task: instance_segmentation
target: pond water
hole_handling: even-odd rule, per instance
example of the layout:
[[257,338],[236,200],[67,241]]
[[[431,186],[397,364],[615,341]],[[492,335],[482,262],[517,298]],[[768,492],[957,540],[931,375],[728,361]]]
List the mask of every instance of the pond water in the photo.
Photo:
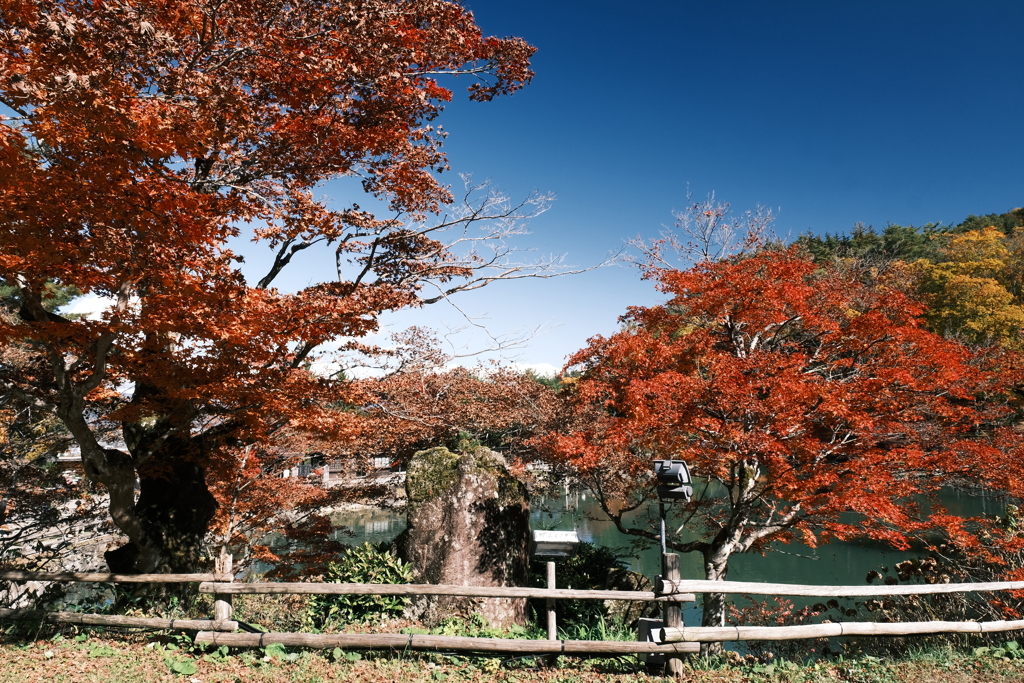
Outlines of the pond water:
[[[886,545],[869,541],[855,542],[834,542],[811,548],[800,543],[778,544],[765,557],[755,553],[733,555],[730,561],[729,580],[822,585],[863,585],[868,571],[887,566],[916,555],[914,551],[897,551]],[[643,549],[631,548],[631,538],[620,533],[587,492],[571,492],[561,497],[535,500],[531,503],[531,528],[536,529],[576,530],[581,540],[605,547],[620,549],[631,569],[652,578],[660,572],[660,548],[654,543]],[[339,528],[334,538],[348,544],[391,541],[406,527],[405,515],[388,510],[368,509],[334,512],[331,520]],[[946,488],[939,497],[951,514],[965,517],[1004,514],[1006,501],[1002,497]],[[681,554],[681,576],[687,579],[704,579],[700,555],[696,553]],[[695,606],[683,611],[686,625],[699,625],[701,611]],[[657,516],[657,504],[635,512],[637,520],[649,515],[653,525]],[[643,526],[642,521],[637,521],[634,526]],[[676,529],[669,524],[669,534]]]

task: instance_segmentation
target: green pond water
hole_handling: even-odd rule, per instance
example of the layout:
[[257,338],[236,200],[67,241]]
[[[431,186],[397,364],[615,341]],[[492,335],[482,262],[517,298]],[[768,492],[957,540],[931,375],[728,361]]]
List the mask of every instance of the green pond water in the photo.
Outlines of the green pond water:
[[[821,585],[864,585],[867,572],[923,553],[913,551],[896,551],[882,543],[864,542],[834,542],[811,548],[799,543],[777,544],[765,556],[755,553],[732,555],[728,580]],[[531,527],[535,529],[576,530],[581,540],[601,546],[621,549],[631,569],[651,577],[660,574],[660,548],[655,543],[643,549],[631,548],[631,538],[620,533],[590,495],[580,491],[556,498],[533,500],[531,504]],[[391,511],[376,509],[336,512],[331,519],[338,528],[335,538],[349,544],[393,540],[405,527],[405,516]],[[951,514],[967,517],[1004,514],[1005,500],[997,496],[947,488],[939,498]],[[683,578],[704,579],[699,553],[681,554],[681,573]],[[637,519],[631,526],[642,526],[644,519],[649,518],[652,528],[656,528],[657,504],[626,517],[626,522]],[[699,625],[700,611],[697,605],[683,611],[686,625]],[[668,528],[671,535],[679,527],[669,522]]]

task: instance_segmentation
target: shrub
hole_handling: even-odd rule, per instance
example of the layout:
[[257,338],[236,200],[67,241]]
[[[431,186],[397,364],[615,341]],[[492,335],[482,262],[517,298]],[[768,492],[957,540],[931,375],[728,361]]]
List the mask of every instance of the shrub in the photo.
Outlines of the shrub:
[[234,595],[233,605],[235,618],[248,624],[257,626],[261,631],[296,632],[304,630],[310,623],[308,616],[308,609],[312,596],[301,594],[285,595],[247,594]]
[[[829,610],[841,611],[842,608],[836,600],[830,600],[828,605],[820,604],[798,608],[788,598],[776,596],[762,601],[748,595],[742,595],[744,602],[731,602],[727,608],[727,615],[730,623],[741,626],[790,626],[811,624],[821,622],[816,617]],[[763,663],[772,662],[777,656],[785,660],[802,660],[821,654],[829,654],[829,639],[805,639],[785,641],[744,641],[740,649]]]
[[[368,542],[358,546],[350,546],[344,549],[337,561],[328,564],[323,578],[325,582],[344,583],[406,584],[412,581],[412,567],[397,557],[389,543],[372,544]],[[363,622],[376,618],[391,618],[400,616],[409,599],[403,596],[373,595],[313,595],[307,608],[307,623],[314,628],[321,629],[328,625]]]

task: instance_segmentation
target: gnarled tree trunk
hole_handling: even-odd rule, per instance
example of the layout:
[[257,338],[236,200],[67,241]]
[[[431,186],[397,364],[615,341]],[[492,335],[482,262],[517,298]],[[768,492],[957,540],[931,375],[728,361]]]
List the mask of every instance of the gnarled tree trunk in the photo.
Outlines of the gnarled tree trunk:
[[189,434],[187,428],[175,430],[162,423],[149,427],[126,423],[122,426],[130,452],[102,447],[84,416],[85,410],[69,401],[58,407],[58,413],[80,445],[85,474],[91,480],[103,485],[109,496],[109,509],[113,523],[130,539],[123,547],[104,553],[109,569],[115,573],[187,573],[199,570],[201,544],[216,507],[216,501],[207,487],[202,459],[203,447],[196,437],[175,435],[179,431]]
[[[731,548],[713,542],[702,551],[705,576],[705,580],[716,581],[725,581],[728,573],[728,560]],[[704,593],[703,599],[702,627],[720,627],[725,625],[726,599],[726,593]],[[708,656],[719,655],[724,651],[721,642],[701,643],[701,656]]]
[[205,471],[199,459],[197,446],[188,438],[165,441],[156,453],[138,468],[138,496],[130,510],[121,511],[136,518],[139,531],[127,544],[104,555],[111,572],[118,573],[147,573],[156,572],[187,573],[199,570],[202,542],[216,509],[216,501],[206,485]]

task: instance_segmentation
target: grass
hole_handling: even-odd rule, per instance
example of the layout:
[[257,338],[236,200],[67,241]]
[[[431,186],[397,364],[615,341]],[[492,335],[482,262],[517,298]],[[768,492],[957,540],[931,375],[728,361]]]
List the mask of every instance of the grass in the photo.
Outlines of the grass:
[[[165,681],[182,683],[291,682],[319,683],[332,681],[425,683],[474,681],[576,683],[598,682],[651,683],[668,681],[664,677],[647,675],[632,657],[615,660],[582,660],[560,657],[552,667],[541,658],[506,659],[417,653],[292,650],[273,644],[261,649],[207,649],[193,646],[187,636],[145,633],[117,633],[97,629],[79,632],[74,628],[0,629],[0,683]],[[683,681],[718,683],[833,681],[847,683],[1000,683],[1024,680],[1024,653],[1009,643],[1003,646],[960,651],[948,648],[915,649],[897,660],[865,656],[849,659],[839,657],[803,662],[747,658],[691,659],[686,664]]]
[[[203,648],[183,635],[21,624],[0,626],[0,683],[23,683],[97,681],[205,683],[250,681],[262,683],[345,681],[423,683],[478,681],[534,683],[588,683],[602,681],[629,683],[668,682],[666,678],[648,674],[635,656],[584,660],[567,658],[527,657],[502,658],[408,652],[289,649],[274,643],[262,648]],[[937,646],[919,638],[916,649],[903,649],[897,658],[870,656],[857,648],[869,644],[851,640],[845,654],[804,661],[789,660],[803,652],[799,647],[779,648],[744,657],[732,651],[721,659],[689,659],[682,680],[715,683],[807,683],[820,681],[841,683],[1000,683],[1024,680],[1024,649],[1012,641],[986,647]],[[236,617],[269,630],[298,630],[308,606],[306,596],[235,596]],[[484,637],[545,638],[540,627],[498,633],[486,627],[481,618],[450,619],[429,631],[407,620],[377,621],[361,625],[331,625],[330,631],[383,632],[423,632]],[[634,634],[617,623],[598,619],[560,629],[560,638],[583,640],[633,640]],[[173,608],[183,616],[199,616],[210,611],[208,604],[189,601]],[[815,643],[805,642],[808,654]]]

